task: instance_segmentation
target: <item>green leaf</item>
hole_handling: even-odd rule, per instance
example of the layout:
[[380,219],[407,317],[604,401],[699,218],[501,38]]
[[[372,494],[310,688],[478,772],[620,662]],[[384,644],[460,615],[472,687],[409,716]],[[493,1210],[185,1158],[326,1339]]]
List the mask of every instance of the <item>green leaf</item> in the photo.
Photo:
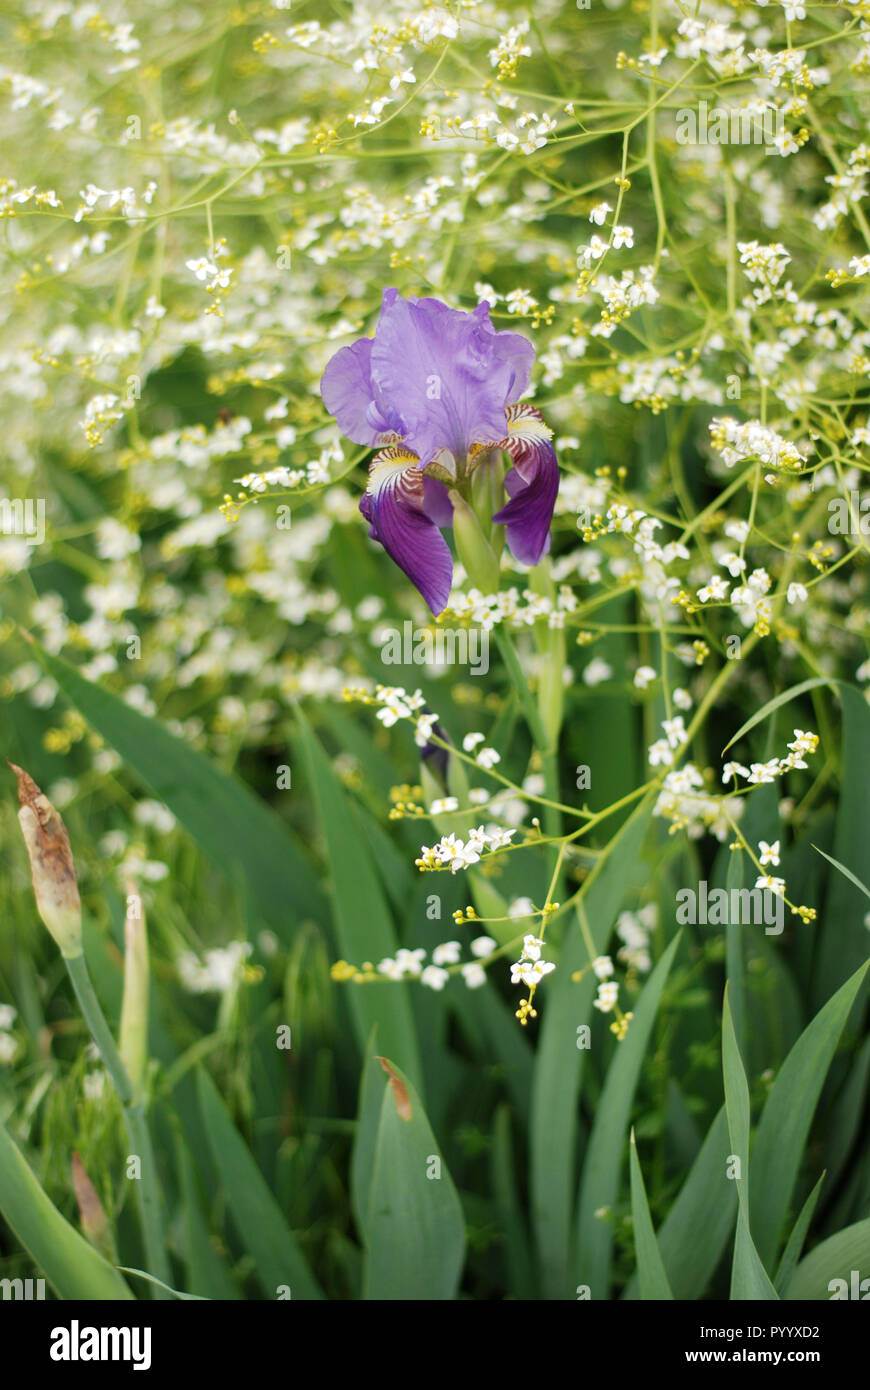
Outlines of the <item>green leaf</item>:
[[[317,739],[301,712],[297,712],[300,737],[308,768],[310,786],[317,804],[327,848],[336,928],[342,956],[355,965],[396,955],[397,944],[390,911],[368,847],[359,835],[347,832],[352,822],[345,793]],[[409,1072],[417,1085],[422,1085],[422,1071],[415,1026],[406,984],[385,981],[358,985],[351,983],[345,986],[360,1049],[363,1056],[374,1026],[378,1026],[378,1046]]]
[[805,1240],[809,1226],[813,1216],[825,1177],[824,1171],[804,1204],[790,1235],[777,1270],[774,1283],[778,1294],[782,1298],[786,1296],[785,1291],[790,1283]]
[[[571,980],[572,973],[589,965],[589,955],[578,920],[568,925],[559,952],[559,968],[547,979],[546,999],[535,1063],[530,1136],[533,1220],[544,1298],[567,1299],[573,1294],[569,1268],[575,1185],[579,1093],[586,1053],[578,1047],[578,1026],[589,1025],[596,985],[590,971],[579,984]],[[644,799],[611,842],[586,881],[585,910],[596,952],[604,952],[616,917],[630,887],[625,866],[637,862],[652,810],[653,796]]]
[[832,856],[828,854],[817,846],[813,845],[813,848],[824,858],[835,867],[854,885],[866,896],[870,899],[870,891],[864,883],[844,865]]
[[464,1260],[465,1230],[461,1204],[419,1098],[407,1077],[387,1058],[375,1058],[369,1066],[381,1065],[389,1077],[382,1091],[380,1119],[368,1205],[366,1258],[363,1279],[364,1299],[391,1301],[451,1300],[455,1297]]
[[862,692],[844,686],[842,693],[842,775],[833,848],[836,868],[840,871],[829,880],[824,903],[824,929],[819,933],[817,966],[814,975],[814,999],[817,1008],[869,957],[870,945],[864,919],[867,911],[866,888],[859,876],[866,874],[868,826],[870,822],[870,781],[866,772],[870,764],[870,709]]
[[497,1213],[504,1239],[504,1252],[506,1271],[506,1286],[513,1298],[528,1300],[535,1299],[533,1267],[525,1221],[525,1210],[517,1185],[509,1106],[502,1104],[496,1110],[493,1129],[491,1164],[492,1186]]
[[199,1295],[186,1293],[173,1288],[168,1284],[144,1271],[132,1267],[118,1266],[121,1272],[135,1275],[168,1293],[174,1298],[183,1301],[210,1301]]
[[838,687],[841,683],[831,678],[818,677],[806,680],[790,688],[769,700],[745,722],[729,741],[722,750],[723,754],[729,750],[742,737],[779,708],[806,692],[819,686]]
[[827,1002],[797,1040],[779,1071],[767,1098],[758,1129],[753,1154],[751,1193],[752,1225],[761,1258],[767,1267],[771,1268],[798,1174],[803,1151],[820,1093],[845,1023],[867,970],[866,962]]
[[739,1176],[734,1179],[738,1200],[737,1226],[732,1266],[731,1299],[736,1301],[778,1299],[777,1294],[767,1275],[755,1246],[750,1229],[748,1210],[750,1107],[749,1089],[735,1034],[729,999],[729,991],[726,984],[723,1012],[722,1035],[723,1070],[726,1109],[731,1150],[730,1160],[738,1160]]
[[[859,1297],[870,1293],[870,1283],[861,1294],[860,1282],[870,1277],[870,1218],[847,1227],[820,1244],[799,1263],[785,1296],[787,1300],[816,1300],[831,1299],[836,1291],[843,1297],[850,1297],[852,1293],[852,1270],[859,1274]],[[829,1286],[834,1279],[845,1281],[847,1292],[840,1288],[832,1290]]]
[[312,1300],[322,1298],[321,1292],[277,1203],[252,1155],[235,1127],[213,1082],[207,1073],[200,1070],[197,1076],[199,1105],[213,1160],[227,1196],[229,1212],[240,1239],[253,1258],[257,1277],[268,1298],[275,1298],[282,1284],[290,1287],[292,1299]]
[[4,1126],[0,1123],[0,1211],[14,1234],[33,1259],[35,1267],[33,1277],[47,1279],[62,1300],[132,1300],[134,1296],[123,1278],[70,1224],[56,1208],[41,1186]]
[[588,1285],[593,1300],[608,1297],[612,1248],[612,1225],[595,1215],[602,1208],[612,1208],[618,1196],[622,1156],[632,1102],[662,993],[680,938],[679,933],[670,944],[650,976],[633,1011],[634,1015],[624,1040],[617,1043],[598,1105],[589,1143],[584,1158],[578,1199],[575,1265],[575,1283]]
[[158,800],[163,801],[211,860],[244,892],[255,912],[270,922],[286,941],[292,936],[292,921],[308,916],[322,917],[326,906],[314,872],[281,821],[245,784],[221,771],[204,756],[155,720],[138,712],[109,691],[85,679],[75,668],[34,644],[44,666],[73,705],[142,780]]
[[183,1209],[185,1261],[188,1273],[187,1284],[208,1299],[231,1300],[240,1298],[239,1291],[212,1241],[203,1212],[200,1193],[192,1158],[184,1140],[178,1138],[178,1167],[180,1172]]
[[[728,1134],[726,1113],[723,1106],[714,1120],[678,1196],[658,1232],[658,1245],[675,1299],[683,1301],[701,1298],[720,1261],[734,1223],[734,1211],[737,1200],[733,1182],[727,1179]],[[635,1299],[638,1295],[637,1280],[632,1280],[624,1296]]]
[[635,1135],[632,1128],[630,1139],[630,1163],[632,1216],[636,1256],[641,1300],[673,1300],[673,1295],[666,1274],[649,1209],[642,1173],[636,1149]]

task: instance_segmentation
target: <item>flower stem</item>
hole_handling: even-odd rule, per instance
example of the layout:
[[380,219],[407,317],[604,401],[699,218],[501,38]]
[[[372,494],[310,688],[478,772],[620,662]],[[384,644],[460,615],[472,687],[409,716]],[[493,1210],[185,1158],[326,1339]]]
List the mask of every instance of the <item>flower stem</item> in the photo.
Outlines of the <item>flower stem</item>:
[[[107,1021],[94,991],[83,955],[65,959],[68,971],[85,1020],[121,1102],[132,1155],[138,1157],[141,1165],[141,1176],[137,1183],[137,1194],[148,1272],[168,1284],[172,1281],[163,1235],[154,1156],[144,1106],[135,1096],[132,1084],[122,1061]],[[158,1288],[154,1296],[159,1299],[168,1298],[167,1294]]]

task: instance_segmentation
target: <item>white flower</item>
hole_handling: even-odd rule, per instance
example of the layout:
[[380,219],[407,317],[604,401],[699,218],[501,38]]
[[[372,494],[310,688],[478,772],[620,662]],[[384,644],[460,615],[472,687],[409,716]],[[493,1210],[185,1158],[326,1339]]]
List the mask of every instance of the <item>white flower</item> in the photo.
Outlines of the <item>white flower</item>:
[[805,585],[795,582],[788,585],[787,594],[787,602],[791,605],[796,603],[805,601],[809,595]]
[[462,966],[461,973],[468,988],[473,989],[483,986],[486,982],[486,973],[483,967],[477,962],[469,962]]
[[473,940],[470,947],[472,955],[482,958],[491,954],[497,947],[497,942],[489,936],[483,935]]
[[641,665],[634,674],[634,685],[640,689],[645,689],[653,681],[657,679],[657,672],[651,667],[647,665]]
[[778,867],[780,861],[780,844],[779,840],[769,844],[763,840],[759,840],[760,860],[761,865],[771,864]]
[[485,740],[484,734],[479,732],[473,732],[464,736],[462,743],[463,750],[469,753],[473,752],[476,747]]
[[754,887],[759,888],[766,889],[777,896],[784,897],[785,887],[785,880],[780,878],[767,875],[765,876],[759,876],[756,881]]
[[750,777],[750,770],[738,762],[731,761],[724,765],[722,773],[722,782],[726,783],[736,776]]
[[606,202],[601,202],[593,207],[589,214],[589,221],[599,226],[603,225],[606,219],[608,213],[612,210],[610,205]]
[[613,965],[610,956],[598,956],[592,962],[592,969],[599,980],[605,980],[613,975]]
[[457,941],[451,941],[436,946],[432,953],[432,960],[436,966],[441,966],[458,963],[461,952],[461,944]]
[[0,1031],[8,1031],[13,1027],[17,1012],[13,1006],[5,1004],[0,1004]]
[[525,934],[523,942],[522,958],[535,961],[540,959],[542,949],[544,944],[542,939],[536,937],[532,934]]
[[447,971],[439,968],[434,965],[429,965],[423,971],[420,977],[420,983],[426,987],[439,991],[444,988],[449,979],[449,975]]
[[478,765],[487,770],[495,766],[500,760],[500,755],[495,749],[488,747],[481,749],[477,756],[476,761]]
[[608,663],[601,658],[597,657],[588,663],[583,672],[583,680],[586,685],[592,687],[609,679],[612,674],[612,669]]
[[618,984],[614,981],[604,981],[598,985],[597,997],[594,1002],[594,1007],[605,1013],[611,1011],[618,1001]]

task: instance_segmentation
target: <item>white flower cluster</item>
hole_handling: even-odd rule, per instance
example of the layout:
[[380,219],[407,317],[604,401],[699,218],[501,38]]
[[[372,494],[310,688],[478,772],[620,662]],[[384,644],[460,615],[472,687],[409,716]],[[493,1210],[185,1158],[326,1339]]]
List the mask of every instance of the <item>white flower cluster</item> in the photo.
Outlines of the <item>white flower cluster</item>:
[[808,769],[804,755],[813,755],[818,748],[819,736],[814,733],[794,729],[794,740],[788,744],[789,753],[783,758],[773,758],[763,763],[751,763],[748,768],[739,762],[730,761],[723,767],[722,782],[726,784],[739,776],[745,778],[749,784],[765,784],[773,782],[785,772],[795,769]]
[[249,942],[235,941],[224,947],[207,951],[203,962],[192,952],[184,952],[178,957],[177,966],[180,981],[185,989],[192,993],[227,993],[239,978],[245,962],[253,950]]
[[617,953],[619,959],[626,967],[646,974],[651,968],[652,963],[649,948],[649,936],[658,924],[658,906],[654,903],[649,903],[635,913],[628,911],[621,912],[617,920],[616,931],[619,938],[624,943]]
[[[410,949],[400,948],[395,956],[382,959],[376,967],[377,973],[392,981],[416,979],[426,987],[438,991],[444,988],[450,977],[446,966],[459,965],[461,960],[462,946],[458,941],[448,941],[437,946],[432,950],[431,964],[423,966],[427,953],[423,948]],[[497,941],[486,935],[475,938],[471,943],[471,953],[476,959],[461,964],[460,973],[468,988],[477,989],[486,983],[485,968],[481,961],[492,954],[497,948]]]
[[469,832],[467,840],[458,839],[454,833],[446,834],[434,847],[422,846],[420,856],[414,863],[422,870],[449,868],[453,874],[479,862],[484,851],[495,852],[506,847],[516,833],[515,829],[505,830],[494,824],[488,826],[478,826]]
[[670,771],[665,777],[653,814],[670,822],[669,835],[685,830],[690,839],[697,839],[709,832],[721,843],[726,841],[734,823],[742,816],[744,802],[740,797],[711,795],[705,791],[705,780],[697,766],[689,761],[681,768]]
[[721,457],[726,467],[730,468],[739,463],[755,457],[768,467],[797,471],[806,463],[806,455],[793,443],[785,439],[773,429],[756,420],[748,421],[742,424],[732,417],[713,418],[709,426],[712,446]]

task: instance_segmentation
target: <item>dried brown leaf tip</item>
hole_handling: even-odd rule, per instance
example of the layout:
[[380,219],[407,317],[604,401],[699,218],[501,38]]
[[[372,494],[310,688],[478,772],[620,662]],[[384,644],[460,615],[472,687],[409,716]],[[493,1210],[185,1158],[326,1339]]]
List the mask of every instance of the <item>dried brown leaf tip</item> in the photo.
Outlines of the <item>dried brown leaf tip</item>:
[[108,1255],[113,1252],[111,1227],[103,1205],[78,1153],[73,1151],[71,1164],[72,1180],[80,1215],[82,1230],[87,1239],[95,1246]]
[[404,1082],[396,1073],[388,1059],[380,1056],[376,1058],[389,1078],[398,1115],[402,1120],[409,1121],[412,1117],[412,1105],[407,1087]]
[[21,768],[10,762],[9,766],[17,777],[20,806],[19,820],[30,860],[33,885],[39,914],[66,958],[81,955],[81,908],[76,875],[68,834],[59,814],[32,778]]

